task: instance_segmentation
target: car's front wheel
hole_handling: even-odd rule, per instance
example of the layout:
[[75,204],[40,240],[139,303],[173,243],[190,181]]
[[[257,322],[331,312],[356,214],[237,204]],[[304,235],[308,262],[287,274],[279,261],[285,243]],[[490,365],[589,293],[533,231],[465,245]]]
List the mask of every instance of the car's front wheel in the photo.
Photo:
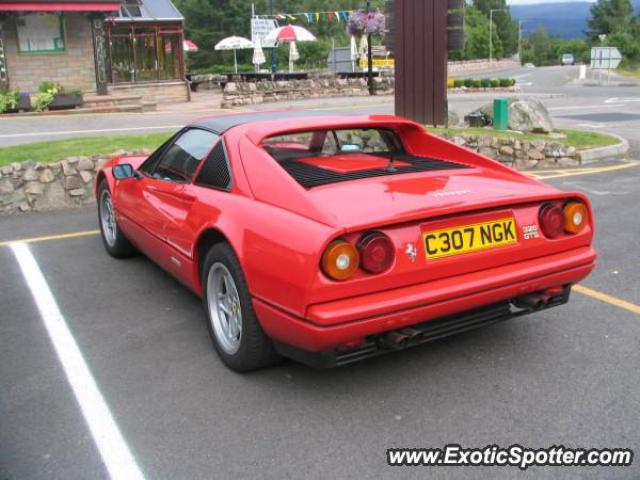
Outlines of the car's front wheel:
[[259,323],[253,308],[252,302],[240,264],[233,250],[226,244],[220,243],[210,249],[204,261],[202,270],[204,307],[207,313],[209,331],[216,350],[223,362],[231,369],[242,372],[258,369],[274,364],[279,358],[270,339],[266,336]]
[[99,186],[98,191],[98,209],[99,223],[101,235],[105,248],[110,255],[116,258],[125,258],[136,254],[137,252],[135,248],[124,235],[119,228],[117,223],[111,193],[107,183],[104,179]]

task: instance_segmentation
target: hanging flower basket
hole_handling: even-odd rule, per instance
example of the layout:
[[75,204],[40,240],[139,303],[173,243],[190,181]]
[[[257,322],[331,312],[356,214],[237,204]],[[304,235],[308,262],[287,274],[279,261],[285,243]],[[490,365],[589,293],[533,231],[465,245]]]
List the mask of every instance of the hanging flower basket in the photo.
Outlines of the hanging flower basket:
[[386,16],[380,12],[368,12],[360,10],[355,12],[349,19],[348,29],[350,34],[357,37],[370,34],[376,36],[380,36],[384,34],[386,29]]

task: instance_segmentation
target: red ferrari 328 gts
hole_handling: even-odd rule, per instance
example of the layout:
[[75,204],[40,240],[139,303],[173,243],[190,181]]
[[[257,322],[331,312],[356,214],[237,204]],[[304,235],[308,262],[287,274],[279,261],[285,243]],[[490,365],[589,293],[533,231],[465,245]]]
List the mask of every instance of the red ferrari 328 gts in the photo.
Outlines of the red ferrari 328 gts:
[[151,155],[114,157],[99,173],[96,186],[101,232],[107,251],[116,258],[142,252],[203,298],[212,340],[221,359],[233,370],[245,371],[269,365],[283,355],[319,367],[342,365],[568,302],[571,286],[586,277],[594,268],[593,217],[588,199],[579,192],[565,193],[429,133],[420,125],[396,116],[355,116],[321,113],[269,112],[205,117],[182,129]]

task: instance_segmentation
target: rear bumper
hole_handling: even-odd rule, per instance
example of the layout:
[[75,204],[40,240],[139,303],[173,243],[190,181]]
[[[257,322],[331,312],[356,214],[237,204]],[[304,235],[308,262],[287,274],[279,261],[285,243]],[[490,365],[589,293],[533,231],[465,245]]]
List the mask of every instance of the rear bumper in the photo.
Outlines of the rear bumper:
[[369,358],[412,347],[460,333],[500,322],[530,313],[561,305],[568,302],[571,287],[566,287],[558,292],[555,296],[548,298],[546,302],[536,307],[530,306],[522,309],[522,302],[517,302],[521,307],[514,306],[510,301],[506,301],[450,316],[417,324],[410,327],[370,336],[365,339],[358,345],[348,349],[337,349],[320,352],[312,352],[289,345],[276,342],[276,349],[283,355],[316,368],[330,368],[343,366]]
[[305,319],[293,316],[257,299],[253,301],[256,313],[265,332],[276,342],[310,352],[325,352],[343,345],[383,333],[466,312],[483,307],[511,301],[530,293],[539,292],[549,288],[569,286],[582,280],[594,269],[596,254],[591,248],[585,247],[574,251],[539,258],[501,267],[422,284],[311,306]]

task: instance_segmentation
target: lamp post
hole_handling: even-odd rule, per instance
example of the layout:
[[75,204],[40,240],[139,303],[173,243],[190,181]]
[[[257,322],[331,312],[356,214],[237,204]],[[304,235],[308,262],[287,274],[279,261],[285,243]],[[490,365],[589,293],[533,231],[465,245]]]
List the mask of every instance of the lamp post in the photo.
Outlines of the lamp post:
[[[369,93],[370,95],[374,95],[373,72],[372,44],[372,36],[369,32],[367,40],[368,45],[367,50],[368,68],[367,77]],[[366,5],[366,10],[368,16],[371,11],[371,4],[370,0],[367,0]]]
[[[277,68],[276,49],[276,45],[274,45],[274,46],[271,50],[271,68],[272,78],[274,74],[275,75]],[[271,20],[273,20],[274,12],[274,0],[270,0],[270,5],[269,3],[270,11],[270,16]]]
[[492,66],[493,50],[492,33],[493,35],[493,13],[496,12],[500,11],[504,11],[508,10],[503,8],[501,9],[491,9],[490,12],[490,22],[489,43],[489,50],[490,48],[489,57],[489,64],[490,68]]

